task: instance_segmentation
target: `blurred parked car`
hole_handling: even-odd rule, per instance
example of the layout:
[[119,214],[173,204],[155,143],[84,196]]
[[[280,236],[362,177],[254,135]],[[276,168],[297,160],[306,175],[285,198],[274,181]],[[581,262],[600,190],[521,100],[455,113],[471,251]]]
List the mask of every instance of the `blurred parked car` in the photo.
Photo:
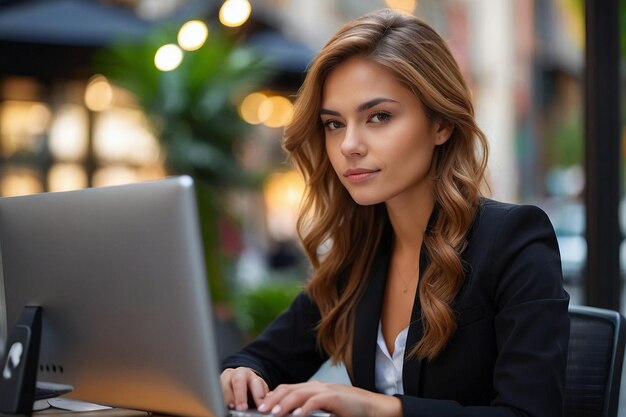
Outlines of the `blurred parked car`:
[[[545,210],[553,224],[556,233],[561,255],[563,274],[566,284],[581,285],[587,256],[587,244],[585,236],[585,208],[583,202],[576,200],[553,199],[537,204]],[[620,277],[626,277],[626,241],[622,240],[620,247]],[[626,235],[626,199],[621,202],[619,211],[622,236]]]
[[581,284],[586,262],[587,250],[587,243],[585,237],[585,209],[582,202],[575,200],[552,199],[554,200],[547,200],[540,205],[547,213],[554,227],[556,234],[561,256],[563,274],[566,284]]

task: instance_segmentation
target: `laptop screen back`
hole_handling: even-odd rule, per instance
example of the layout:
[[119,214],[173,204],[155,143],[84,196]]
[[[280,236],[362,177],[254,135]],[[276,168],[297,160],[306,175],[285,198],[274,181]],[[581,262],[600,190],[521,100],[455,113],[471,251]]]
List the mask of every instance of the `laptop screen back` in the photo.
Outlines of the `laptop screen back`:
[[219,385],[219,372],[208,289],[206,280],[193,183],[191,177],[177,177],[154,182],[18,197],[0,198],[0,249],[6,301],[7,329],[11,330],[25,305],[37,305],[43,308],[43,325],[38,380],[72,385],[75,389],[68,397],[96,403],[177,415],[205,417],[226,415]]

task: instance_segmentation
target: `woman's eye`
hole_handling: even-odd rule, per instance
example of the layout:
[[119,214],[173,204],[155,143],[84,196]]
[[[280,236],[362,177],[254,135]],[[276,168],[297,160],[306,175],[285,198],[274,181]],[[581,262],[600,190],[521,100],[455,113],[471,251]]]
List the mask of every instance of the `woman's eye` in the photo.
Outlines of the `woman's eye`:
[[323,122],[324,127],[329,130],[334,130],[338,129],[342,126],[340,122],[336,120],[328,120]]
[[374,114],[369,118],[370,123],[371,122],[376,123],[384,123],[389,121],[391,117],[391,115],[387,113],[383,112],[379,112]]

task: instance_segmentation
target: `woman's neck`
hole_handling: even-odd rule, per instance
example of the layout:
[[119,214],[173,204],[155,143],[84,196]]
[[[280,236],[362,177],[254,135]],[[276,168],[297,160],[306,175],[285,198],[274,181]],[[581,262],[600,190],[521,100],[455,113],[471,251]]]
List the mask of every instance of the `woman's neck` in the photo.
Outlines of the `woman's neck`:
[[419,251],[431,215],[435,204],[434,197],[420,199],[418,203],[407,203],[401,204],[396,202],[387,204],[387,210],[391,225],[394,231],[396,248],[402,248],[414,251]]

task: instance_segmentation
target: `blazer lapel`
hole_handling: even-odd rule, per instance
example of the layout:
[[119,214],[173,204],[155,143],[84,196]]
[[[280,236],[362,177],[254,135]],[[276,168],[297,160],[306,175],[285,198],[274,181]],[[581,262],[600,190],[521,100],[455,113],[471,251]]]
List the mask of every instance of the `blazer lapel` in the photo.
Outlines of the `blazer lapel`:
[[[407,358],[412,349],[423,336],[423,328],[421,306],[419,296],[419,286],[421,283],[421,276],[420,278],[414,301],[405,348],[403,371],[403,382],[404,394],[415,396],[419,396],[420,386],[420,379],[421,369],[424,362],[413,358]],[[429,261],[426,249],[423,245],[420,252],[420,276],[427,266]]]
[[375,384],[375,360],[378,326],[381,313],[383,297],[388,270],[392,246],[392,238],[390,229],[382,239],[367,278],[368,283],[356,309],[355,326],[352,355],[352,385],[371,391],[376,391]]
[[[368,276],[368,284],[356,310],[355,327],[352,361],[353,361],[351,382],[355,386],[375,392],[375,359],[378,327],[381,314],[383,298],[393,244],[393,229],[389,226],[385,232]],[[422,315],[418,289],[416,293],[406,343],[403,370],[403,385],[405,394],[417,396],[420,390],[420,375],[422,367],[426,362],[413,359],[406,359],[411,349],[423,337]],[[429,260],[426,249],[423,244],[420,253],[420,275],[426,270]],[[438,216],[438,209],[436,205],[428,221],[427,233],[434,233],[433,227]],[[420,278],[418,286],[422,283]]]

